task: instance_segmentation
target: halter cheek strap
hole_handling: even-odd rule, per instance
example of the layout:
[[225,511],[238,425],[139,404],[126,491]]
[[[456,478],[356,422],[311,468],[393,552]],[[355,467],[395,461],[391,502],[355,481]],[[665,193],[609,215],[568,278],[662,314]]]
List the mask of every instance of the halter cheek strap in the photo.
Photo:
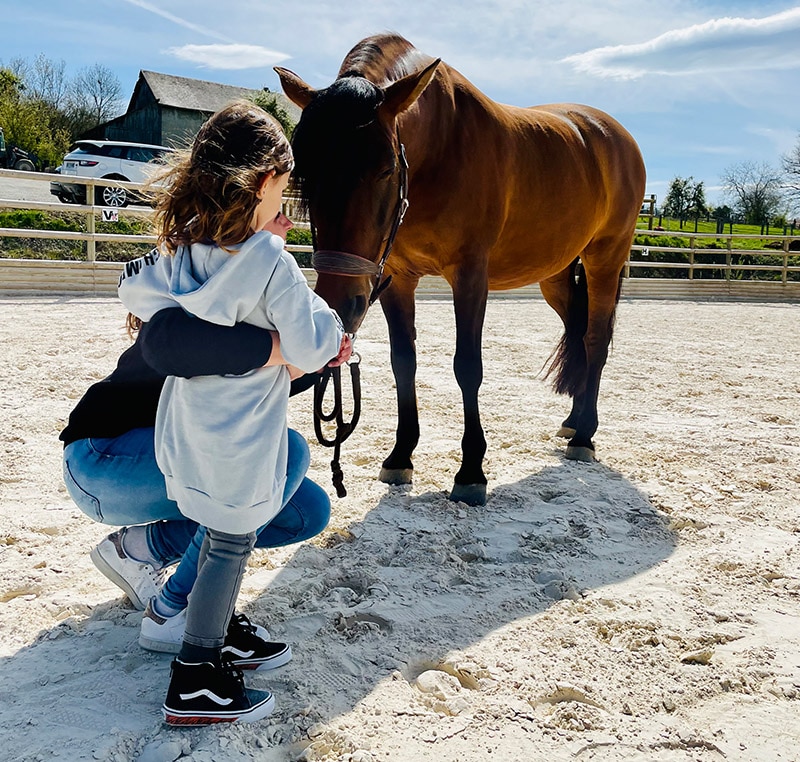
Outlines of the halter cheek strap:
[[[314,398],[314,425],[318,441],[324,446],[335,448],[331,462],[332,481],[340,498],[347,495],[343,482],[343,475],[339,461],[340,446],[354,430],[360,416],[361,400],[359,357],[355,352],[348,363],[351,373],[354,409],[350,423],[343,420],[341,368],[326,367],[315,383]],[[375,278],[369,301],[370,307],[391,282],[391,276],[383,277],[384,268],[409,205],[408,196],[408,165],[404,146],[400,140],[398,129],[400,175],[399,196],[393,222],[381,256],[377,263],[347,252],[327,250],[315,251],[311,261],[316,272],[355,277],[366,275]],[[330,413],[324,413],[323,402],[329,379],[333,379],[334,403]],[[336,421],[336,432],[333,438],[327,440],[322,430],[322,423]],[[316,232],[312,224],[312,243],[316,250]]]
[[[408,165],[404,145],[399,139],[399,129],[398,131],[400,176],[399,196],[392,225],[381,256],[377,263],[359,256],[346,252],[331,250],[314,251],[311,264],[317,273],[322,273],[355,277],[367,275],[375,279],[369,299],[370,307],[391,282],[391,275],[384,279],[383,274],[386,262],[392,250],[398,232],[409,206],[408,195]],[[312,225],[312,235],[316,238]]]

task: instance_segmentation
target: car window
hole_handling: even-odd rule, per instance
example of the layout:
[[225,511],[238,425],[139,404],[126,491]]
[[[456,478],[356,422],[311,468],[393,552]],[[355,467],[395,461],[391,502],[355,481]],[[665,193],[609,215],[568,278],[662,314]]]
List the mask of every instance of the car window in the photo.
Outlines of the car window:
[[147,162],[153,158],[153,153],[151,149],[140,147],[136,147],[130,146],[128,150],[127,158],[132,161]]
[[72,147],[70,153],[80,154],[101,155],[103,154],[99,146],[93,145],[77,145]]

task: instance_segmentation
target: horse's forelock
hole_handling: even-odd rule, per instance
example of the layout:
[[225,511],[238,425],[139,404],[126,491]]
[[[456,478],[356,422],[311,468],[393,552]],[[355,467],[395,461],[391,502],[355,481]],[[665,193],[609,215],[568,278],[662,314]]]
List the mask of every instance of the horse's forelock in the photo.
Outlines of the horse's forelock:
[[372,122],[375,118],[377,109],[384,99],[383,91],[373,83],[361,76],[346,76],[338,79],[329,87],[319,93],[318,96],[308,108],[312,109],[309,118],[313,116],[318,128],[336,130],[357,128]]
[[330,87],[319,91],[313,101],[305,108],[294,133],[292,142],[296,161],[294,173],[296,185],[303,205],[307,209],[313,195],[323,194],[327,198],[340,196],[360,178],[370,157],[356,149],[360,144],[359,130],[375,122],[378,107],[384,100],[383,90],[361,76],[347,76],[338,78]]

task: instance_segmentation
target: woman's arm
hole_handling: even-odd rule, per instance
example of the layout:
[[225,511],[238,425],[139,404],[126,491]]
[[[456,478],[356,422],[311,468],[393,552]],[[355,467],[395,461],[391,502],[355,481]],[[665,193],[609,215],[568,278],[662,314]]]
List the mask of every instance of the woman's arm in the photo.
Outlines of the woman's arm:
[[231,326],[221,326],[201,320],[188,314],[180,307],[159,310],[142,326],[138,340],[141,344],[143,358],[150,366],[161,374],[185,377],[208,375],[241,374],[268,364],[283,364],[280,353],[271,361],[273,346],[273,332],[249,324],[241,323]]
[[[191,316],[180,307],[161,310],[148,322],[143,324],[138,340],[141,345],[142,356],[150,367],[163,375],[186,377],[206,375],[241,374],[260,367],[286,364],[280,351],[280,341],[277,333],[248,324],[240,323],[230,327],[213,324]],[[309,374],[292,380],[290,396],[312,387],[318,374]]]

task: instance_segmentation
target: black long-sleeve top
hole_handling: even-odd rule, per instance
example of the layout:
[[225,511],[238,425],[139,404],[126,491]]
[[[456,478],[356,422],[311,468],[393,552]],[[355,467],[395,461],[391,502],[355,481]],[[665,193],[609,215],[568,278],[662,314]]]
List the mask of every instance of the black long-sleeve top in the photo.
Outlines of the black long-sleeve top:
[[[228,327],[209,323],[189,315],[180,308],[172,308],[159,311],[141,329],[134,344],[121,355],[113,372],[106,378],[90,387],[70,414],[68,424],[58,437],[65,445],[80,439],[114,437],[136,428],[154,426],[158,401],[165,377],[169,375],[188,377],[204,375],[241,374],[267,364],[272,350],[272,339],[269,331],[244,323]],[[292,395],[309,387],[314,383],[315,374],[310,374],[292,382]]]

